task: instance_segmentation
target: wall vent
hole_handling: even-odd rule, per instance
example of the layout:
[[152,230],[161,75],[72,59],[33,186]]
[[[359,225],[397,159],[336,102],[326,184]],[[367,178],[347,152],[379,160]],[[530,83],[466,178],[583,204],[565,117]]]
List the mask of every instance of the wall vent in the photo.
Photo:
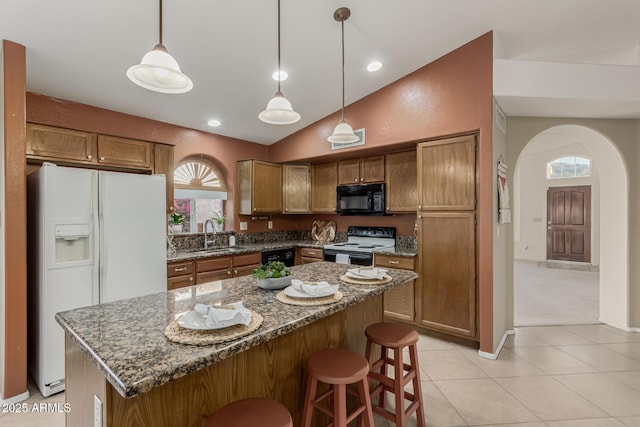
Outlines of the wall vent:
[[506,135],[506,116],[505,114],[497,103],[495,103],[495,122],[498,128]]
[[355,142],[351,143],[331,143],[331,150],[335,150],[353,147],[356,146],[364,145],[365,143],[365,128],[360,128],[362,129],[358,129],[354,130],[354,132],[359,138],[359,140]]

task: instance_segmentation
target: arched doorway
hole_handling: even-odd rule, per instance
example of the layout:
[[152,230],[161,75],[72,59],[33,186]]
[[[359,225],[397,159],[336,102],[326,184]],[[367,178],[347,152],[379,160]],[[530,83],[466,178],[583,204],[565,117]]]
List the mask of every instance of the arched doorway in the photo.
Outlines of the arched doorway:
[[[519,169],[521,160],[528,150],[535,149],[536,146],[548,144],[550,140],[556,141],[557,145],[568,144],[577,144],[582,147],[600,171],[598,178],[600,188],[599,207],[599,221],[593,226],[599,229],[599,244],[600,250],[598,254],[600,277],[599,300],[600,310],[600,321],[621,328],[627,328],[629,324],[628,315],[628,264],[629,260],[628,249],[628,176],[624,162],[616,147],[607,137],[588,127],[576,125],[560,125],[548,128],[530,139],[518,157],[515,170]],[[519,241],[519,228],[520,214],[516,208],[514,222],[514,240]],[[514,182],[514,203],[518,203],[520,196],[517,182]],[[515,242],[513,248],[518,248]]]

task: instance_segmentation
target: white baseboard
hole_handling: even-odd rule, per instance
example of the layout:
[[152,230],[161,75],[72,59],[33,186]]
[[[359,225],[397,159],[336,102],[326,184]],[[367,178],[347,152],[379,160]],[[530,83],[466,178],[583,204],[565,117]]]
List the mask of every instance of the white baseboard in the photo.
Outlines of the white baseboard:
[[0,405],[8,405],[13,404],[24,401],[25,400],[29,398],[29,393],[30,392],[26,391],[24,393],[17,395],[7,399],[4,399],[0,394]]
[[515,335],[515,330],[507,330],[503,335],[503,336],[494,353],[490,353],[478,350],[478,355],[481,357],[493,360],[495,360],[498,358],[501,351],[505,344],[506,340],[509,335]]

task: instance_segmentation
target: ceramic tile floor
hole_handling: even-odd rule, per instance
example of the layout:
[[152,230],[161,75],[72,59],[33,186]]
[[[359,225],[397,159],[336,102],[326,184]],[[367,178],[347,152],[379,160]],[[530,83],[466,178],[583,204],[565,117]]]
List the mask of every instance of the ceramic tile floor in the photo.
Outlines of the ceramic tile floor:
[[[481,359],[475,350],[424,336],[419,340],[419,358],[427,426],[457,426],[590,427],[640,426],[640,334],[627,332],[599,324],[593,325],[523,327],[516,328],[516,335],[510,336],[498,360]],[[25,427],[64,427],[64,414],[31,413],[21,414],[0,414],[0,426]],[[43,400],[36,388],[30,387],[31,398],[27,401],[30,405]],[[64,392],[44,400],[53,403],[64,401]],[[394,426],[381,418],[376,418],[376,427]],[[406,425],[415,427],[416,421],[414,416]]]

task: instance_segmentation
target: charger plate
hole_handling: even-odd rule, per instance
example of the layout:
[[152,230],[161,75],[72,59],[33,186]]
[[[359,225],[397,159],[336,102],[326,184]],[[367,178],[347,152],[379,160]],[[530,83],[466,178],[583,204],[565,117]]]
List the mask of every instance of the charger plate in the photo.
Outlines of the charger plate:
[[257,330],[263,322],[263,316],[251,309],[251,322],[247,325],[236,325],[221,329],[207,330],[193,330],[180,327],[177,320],[172,321],[165,329],[165,335],[170,341],[183,344],[194,345],[209,345],[234,340],[250,334]]
[[392,281],[392,277],[386,275],[381,279],[369,280],[371,279],[358,279],[349,277],[345,275],[340,276],[341,281],[352,284],[365,285],[380,285],[388,283]]
[[332,295],[324,297],[308,298],[303,299],[301,298],[293,298],[288,296],[282,291],[276,295],[276,299],[281,302],[286,304],[300,306],[316,306],[334,303],[342,299],[343,295],[340,291],[336,291],[336,293]]

